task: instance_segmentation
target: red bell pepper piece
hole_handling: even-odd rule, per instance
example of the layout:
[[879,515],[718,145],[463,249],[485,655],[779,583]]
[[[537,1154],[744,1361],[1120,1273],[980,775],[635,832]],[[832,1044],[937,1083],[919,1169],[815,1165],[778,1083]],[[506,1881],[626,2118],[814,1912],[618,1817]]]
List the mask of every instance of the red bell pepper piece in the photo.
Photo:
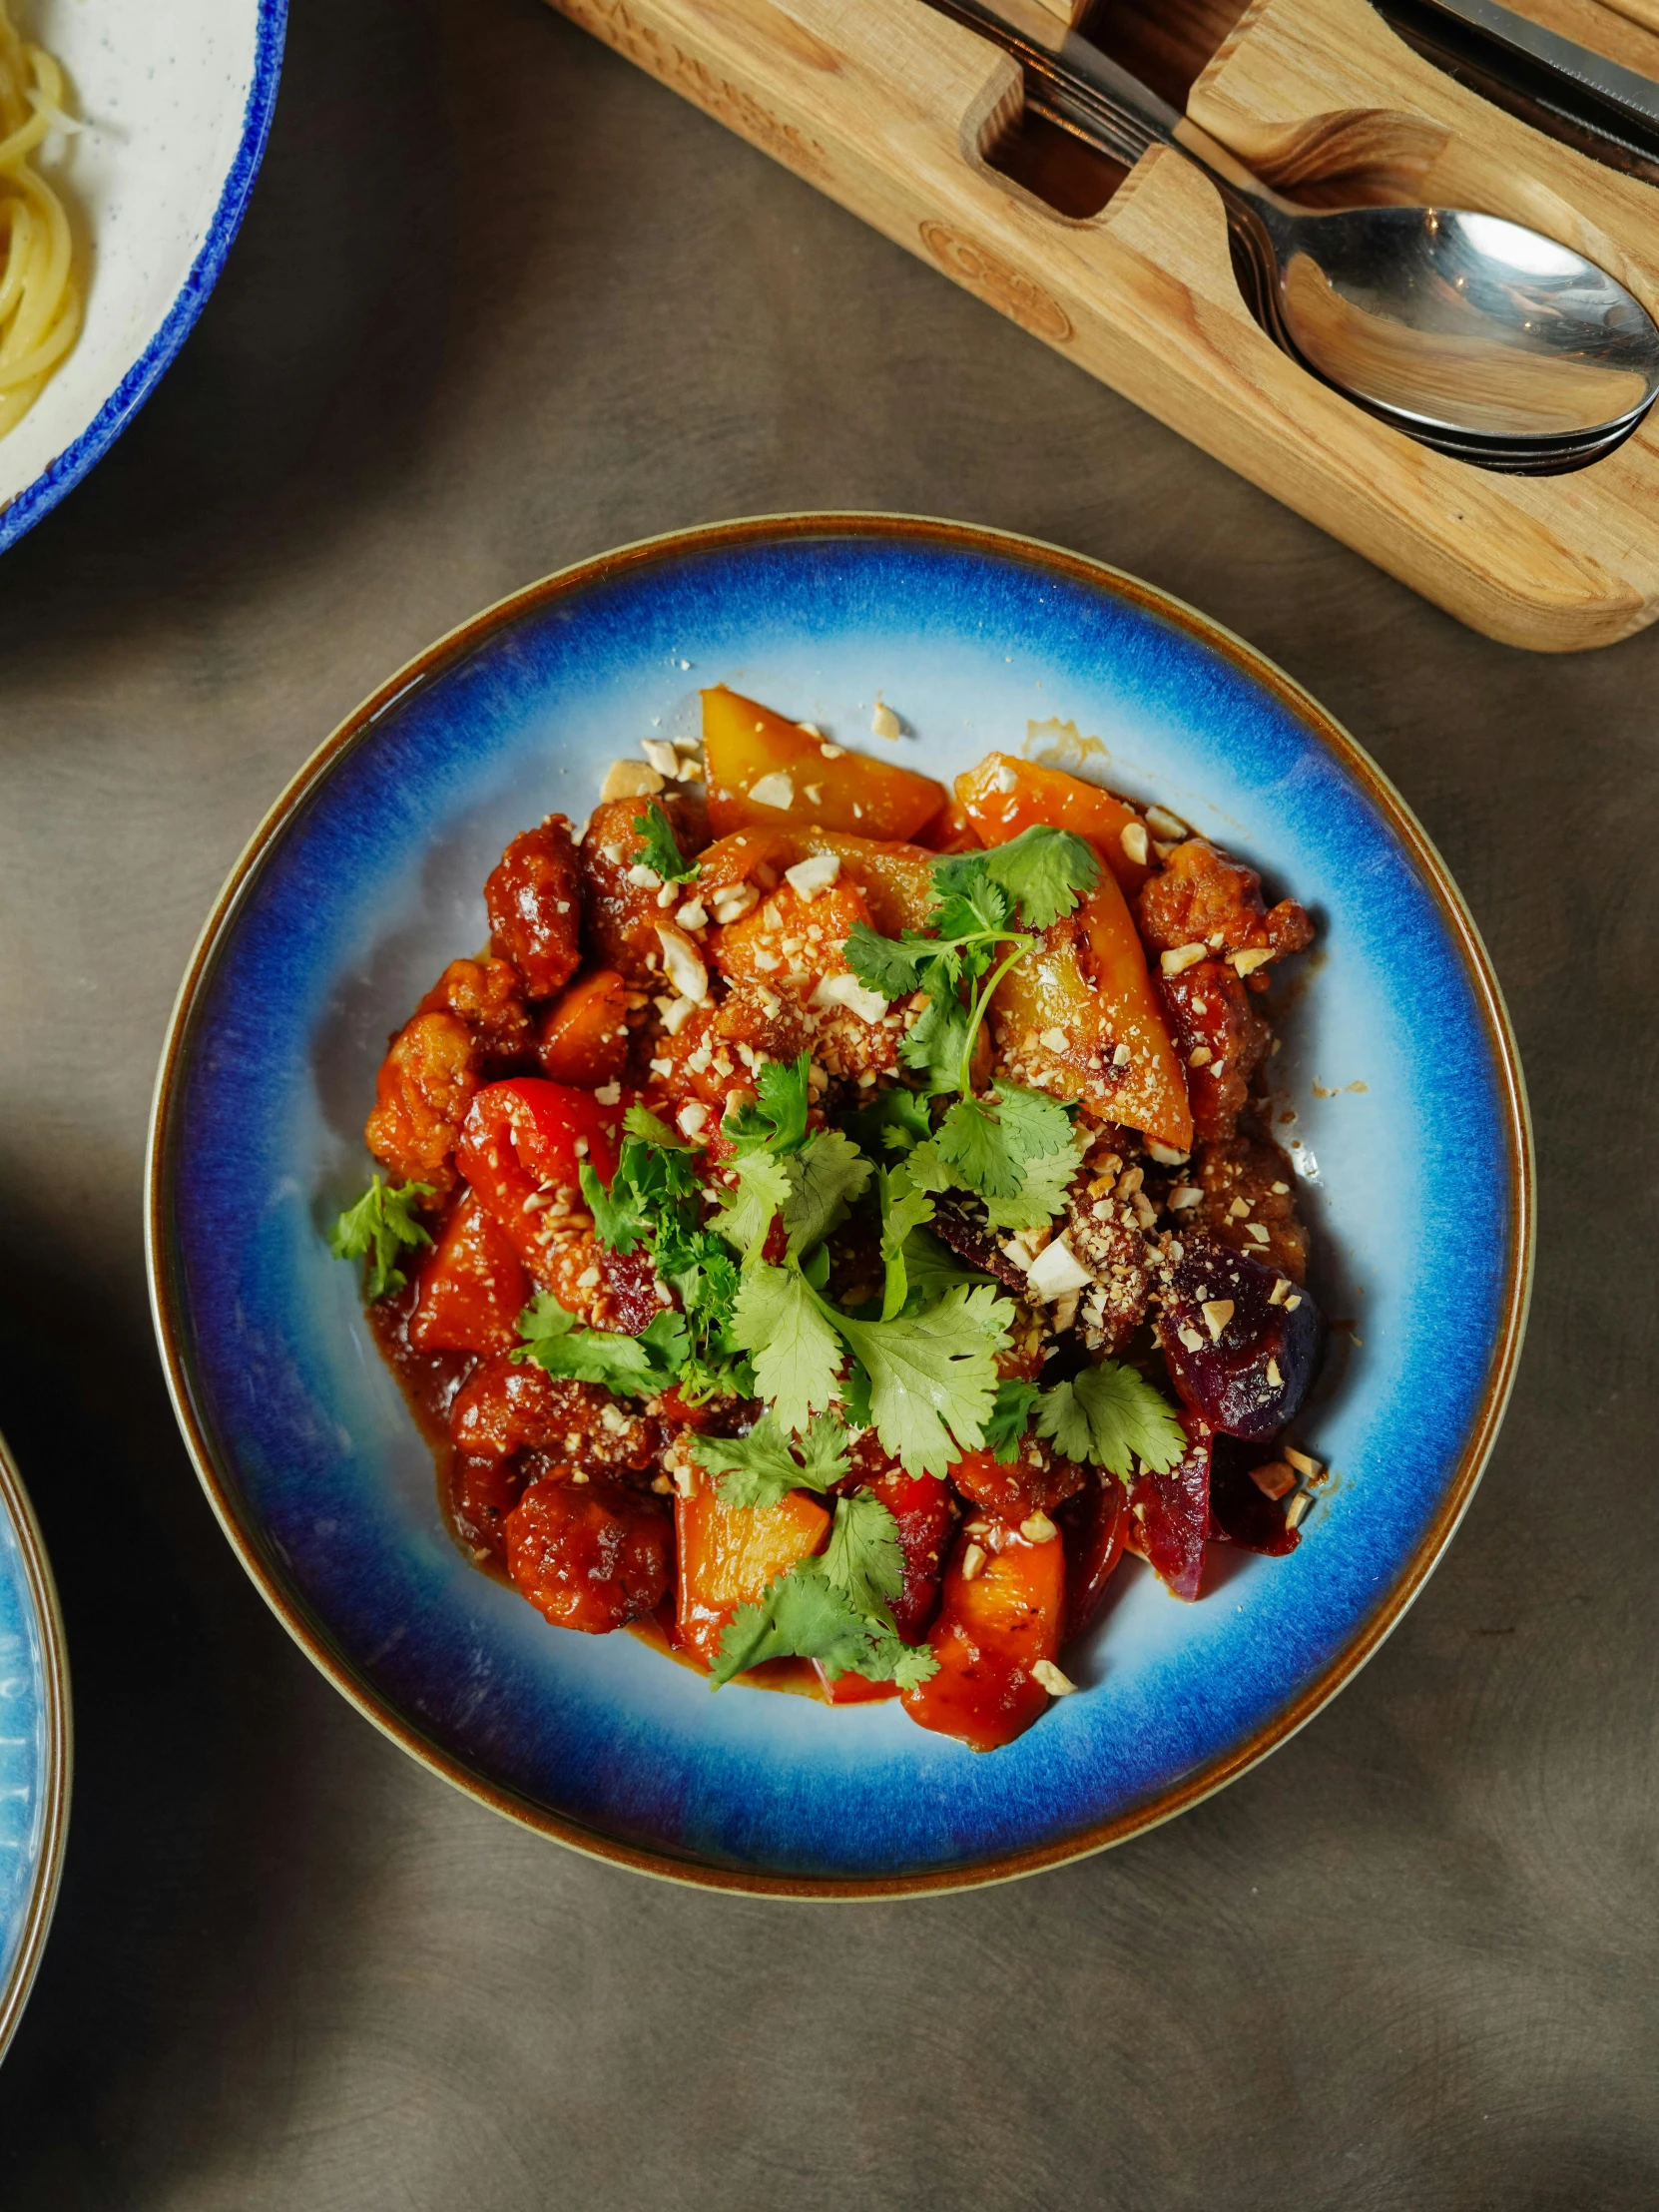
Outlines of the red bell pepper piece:
[[525,1203],[547,1188],[576,1188],[582,1162],[590,1163],[607,1186],[614,1177],[617,1163],[616,1128],[621,1108],[600,1108],[591,1093],[538,1078],[515,1078],[480,1089],[467,1114],[456,1156],[462,1173],[478,1198],[505,1228],[522,1255],[529,1255],[534,1204],[527,1213]]
[[518,1343],[517,1318],[531,1297],[531,1285],[505,1227],[470,1194],[454,1211],[438,1243],[421,1268],[407,1332],[410,1343],[423,1351],[453,1350],[490,1357],[511,1351]]
[[1166,1474],[1138,1473],[1129,1492],[1128,1546],[1147,1560],[1174,1596],[1189,1602],[1198,1599],[1205,1561],[1205,1544],[1210,1524],[1210,1467],[1213,1432],[1199,1416],[1189,1411],[1180,1416],[1190,1445],[1184,1457]]

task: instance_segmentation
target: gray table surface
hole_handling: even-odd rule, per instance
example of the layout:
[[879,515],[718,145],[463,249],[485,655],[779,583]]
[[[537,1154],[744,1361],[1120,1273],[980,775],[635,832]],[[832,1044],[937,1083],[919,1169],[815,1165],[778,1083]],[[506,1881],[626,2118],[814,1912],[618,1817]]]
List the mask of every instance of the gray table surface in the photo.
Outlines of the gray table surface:
[[[0,2076],[0,2197],[11,2212],[400,2212],[460,2206],[670,2212],[1142,2208],[1643,2208],[1659,2203],[1655,1940],[1653,1215],[1651,969],[1659,863],[1655,635],[1588,659],[1535,659],[1482,642],[1218,467],[530,0],[294,0],[286,77],[265,174],[223,283],[162,390],[96,475],[5,559],[0,604],[0,1412],[38,1501],[66,1601],[80,1731],[75,1813],[59,1914],[33,2003]],[[1542,1234],[1530,1342],[1506,1430],[1459,1538],[1403,1627],[1316,1725],[1219,1799],[1119,1851],[1024,1884],[934,1901],[814,1909],[683,1892],[582,1860],[505,1824],[420,1770],[355,1716],[285,1639],[219,1536],[178,1439],[154,1356],[141,1267],[141,1158],[153,1070],[178,978],[216,888],[270,800],[341,715],[415,649],[509,588],[614,542],[726,515],[839,504],[953,514],[1031,531],[1122,565],[1214,612],[1313,688],[1397,779],[1461,880],[1508,992],[1528,1069],[1542,1164]]]

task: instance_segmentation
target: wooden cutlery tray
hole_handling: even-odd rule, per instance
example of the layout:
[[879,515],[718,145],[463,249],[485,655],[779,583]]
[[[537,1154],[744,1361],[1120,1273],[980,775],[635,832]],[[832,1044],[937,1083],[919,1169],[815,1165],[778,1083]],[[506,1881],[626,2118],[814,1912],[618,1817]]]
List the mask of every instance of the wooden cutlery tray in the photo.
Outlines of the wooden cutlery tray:
[[[1255,323],[1238,290],[1222,204],[1206,178],[1180,157],[1157,148],[1126,175],[1025,117],[1021,72],[1007,57],[915,0],[552,0],[563,12],[1142,407],[1479,631],[1517,647],[1568,652],[1618,641],[1659,616],[1659,412],[1617,452],[1578,472],[1544,479],[1496,475],[1438,456],[1353,407],[1283,354]],[[1509,217],[1573,246],[1608,269],[1659,314],[1659,191],[1599,166],[1495,109],[1417,57],[1360,0],[1105,0],[1090,30],[1271,181],[1308,200],[1430,200]],[[1659,74],[1659,36],[1637,26],[1634,0],[1602,47]],[[1584,40],[1594,0],[1530,0],[1529,13]],[[1064,21],[1069,0],[1029,0]]]

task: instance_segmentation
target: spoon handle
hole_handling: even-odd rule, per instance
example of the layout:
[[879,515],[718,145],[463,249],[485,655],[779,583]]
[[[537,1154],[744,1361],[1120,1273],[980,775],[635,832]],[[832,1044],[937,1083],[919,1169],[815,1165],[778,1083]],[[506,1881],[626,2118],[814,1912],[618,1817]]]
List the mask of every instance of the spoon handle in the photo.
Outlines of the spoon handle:
[[1251,216],[1271,227],[1273,214],[1294,212],[1230,152],[1114,60],[1074,32],[1063,32],[1056,46],[1015,25],[982,0],[926,0],[935,11],[989,39],[1016,60],[1042,86],[1055,110],[1074,129],[1090,137],[1106,152],[1130,168],[1155,144],[1167,145],[1198,164],[1218,186],[1232,213],[1242,201]]

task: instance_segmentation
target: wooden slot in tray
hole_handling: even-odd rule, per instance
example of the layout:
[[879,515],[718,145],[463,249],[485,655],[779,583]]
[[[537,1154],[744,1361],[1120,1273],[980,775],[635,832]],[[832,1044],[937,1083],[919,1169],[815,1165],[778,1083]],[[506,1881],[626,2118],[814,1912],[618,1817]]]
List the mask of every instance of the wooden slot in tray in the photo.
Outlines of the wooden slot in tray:
[[[1563,652],[1613,643],[1659,616],[1659,426],[1651,421],[1620,449],[1587,469],[1550,479],[1501,476],[1439,456],[1354,408],[1284,355],[1256,325],[1237,289],[1222,203],[1206,178],[1179,155],[1157,148],[1126,175],[1103,166],[1097,194],[1066,195],[1043,148],[1010,159],[1025,111],[1021,73],[1008,58],[915,0],[551,0],[564,13],[1194,442],[1478,630],[1517,647]],[[1062,0],[1031,0],[1062,22],[1075,13],[1126,60],[1190,81],[1188,112],[1271,181],[1307,199],[1421,199],[1509,217],[1579,249],[1659,312],[1659,193],[1562,147],[1488,105],[1412,54],[1362,0],[1097,0],[1089,11]],[[1659,41],[1632,21],[1636,0],[1607,18],[1622,59]],[[1581,13],[1593,0],[1528,0],[1537,19]]]

